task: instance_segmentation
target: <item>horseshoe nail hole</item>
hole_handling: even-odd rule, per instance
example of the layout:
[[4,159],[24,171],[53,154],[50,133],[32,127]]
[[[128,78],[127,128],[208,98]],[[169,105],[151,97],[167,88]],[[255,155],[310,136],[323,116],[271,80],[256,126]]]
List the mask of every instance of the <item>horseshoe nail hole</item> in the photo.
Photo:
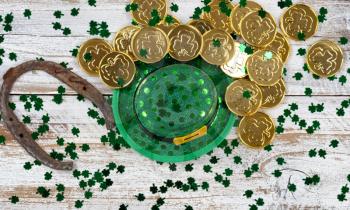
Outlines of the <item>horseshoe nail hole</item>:
[[83,89],[85,92],[87,88],[84,86]]
[[23,134],[22,133],[18,135],[20,136],[18,137],[23,138]]
[[10,121],[13,121],[13,118],[9,118]]

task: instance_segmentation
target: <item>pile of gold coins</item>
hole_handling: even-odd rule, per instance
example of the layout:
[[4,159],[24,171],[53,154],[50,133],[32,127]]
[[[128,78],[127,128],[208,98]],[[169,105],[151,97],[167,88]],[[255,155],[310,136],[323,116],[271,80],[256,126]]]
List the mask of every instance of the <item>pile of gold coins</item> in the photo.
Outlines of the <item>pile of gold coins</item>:
[[[262,108],[272,108],[279,104],[284,98],[286,91],[286,86],[282,76],[284,67],[290,51],[290,46],[287,38],[297,41],[311,38],[318,30],[318,17],[312,8],[303,4],[295,4],[287,9],[280,19],[280,32],[272,15],[267,12],[257,3],[253,1],[247,1],[245,6],[232,4],[230,0],[212,0],[208,5],[211,10],[202,12],[200,19],[194,19],[184,25],[174,17],[167,14],[168,6],[166,0],[132,0],[132,4],[137,5],[137,9],[132,10],[132,15],[138,26],[130,25],[117,32],[112,44],[102,39],[91,39],[80,46],[78,57],[78,61],[81,67],[89,74],[99,76],[106,85],[114,89],[124,88],[132,82],[136,72],[135,61],[140,61],[146,63],[155,63],[160,61],[168,54],[173,58],[182,62],[189,61],[199,56],[210,64],[220,66],[223,72],[233,78],[233,82],[227,87],[225,101],[229,110],[235,114],[243,117],[238,127],[238,134],[242,142],[248,146],[256,148],[262,148],[270,144],[274,138],[275,128],[273,120],[266,114],[258,111]],[[312,73],[324,77],[333,76],[341,67],[343,60],[342,50],[333,41],[321,40],[310,47],[307,54],[307,63]],[[161,21],[153,27],[149,25],[155,11]],[[229,15],[221,9],[223,3],[230,11]],[[246,53],[248,47],[255,51],[251,54]]]

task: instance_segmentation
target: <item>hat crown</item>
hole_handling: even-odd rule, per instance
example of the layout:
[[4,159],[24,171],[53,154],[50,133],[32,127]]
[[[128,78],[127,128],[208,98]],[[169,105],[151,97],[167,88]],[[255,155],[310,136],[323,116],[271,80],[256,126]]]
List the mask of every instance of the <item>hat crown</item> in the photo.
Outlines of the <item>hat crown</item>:
[[134,105],[135,111],[142,126],[150,132],[156,134],[161,137],[172,138],[182,136],[195,131],[208,123],[215,113],[218,101],[218,95],[214,84],[208,75],[198,68],[185,64],[176,64],[164,67],[150,74],[145,78],[136,91]]

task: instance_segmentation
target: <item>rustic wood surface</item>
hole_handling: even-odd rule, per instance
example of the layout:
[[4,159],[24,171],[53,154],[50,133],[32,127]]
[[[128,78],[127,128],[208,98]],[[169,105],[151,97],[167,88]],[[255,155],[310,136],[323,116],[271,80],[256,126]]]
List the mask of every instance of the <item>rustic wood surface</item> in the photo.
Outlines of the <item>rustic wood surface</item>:
[[[37,128],[41,121],[42,114],[49,113],[51,119],[49,133],[40,138],[39,142],[46,151],[56,150],[63,151],[56,144],[56,136],[64,137],[67,142],[74,142],[78,145],[89,142],[91,149],[88,153],[79,152],[79,160],[75,160],[75,169],[99,170],[112,161],[126,166],[126,173],[112,175],[114,185],[102,193],[95,189],[93,198],[84,202],[84,209],[118,209],[121,204],[129,205],[128,209],[149,209],[160,196],[165,198],[165,205],[160,209],[184,209],[186,205],[191,205],[195,209],[246,209],[259,197],[264,198],[265,204],[261,209],[350,209],[350,201],[340,202],[336,199],[340,189],[346,182],[346,177],[350,172],[350,144],[349,140],[350,128],[350,114],[338,118],[336,111],[342,100],[349,99],[350,91],[349,81],[343,86],[336,81],[316,80],[301,70],[304,63],[303,57],[295,56],[299,47],[306,47],[317,40],[326,38],[336,41],[343,36],[350,38],[350,0],[306,0],[302,2],[312,5],[316,10],[325,6],[328,10],[327,22],[321,24],[316,36],[305,42],[291,42],[292,50],[287,66],[288,72],[286,79],[288,94],[281,106],[265,111],[276,119],[290,103],[296,102],[299,106],[298,115],[308,121],[319,120],[322,128],[313,135],[307,134],[289,121],[285,124],[285,133],[276,136],[272,152],[268,152],[249,149],[241,145],[233,151],[233,155],[227,157],[221,149],[216,149],[213,154],[220,158],[219,164],[213,166],[214,173],[208,174],[203,172],[203,165],[208,164],[210,157],[206,155],[195,161],[191,161],[195,169],[191,172],[185,172],[184,167],[187,163],[177,164],[177,171],[171,172],[167,164],[160,165],[129,149],[117,151],[100,143],[100,137],[108,131],[85,114],[92,103],[77,101],[75,93],[68,88],[62,106],[52,102],[53,95],[61,83],[44,73],[34,71],[23,76],[15,85],[12,99],[17,105],[16,113],[19,117],[27,113],[19,99],[19,94],[38,94],[44,101],[44,111],[29,113],[32,118],[31,130]],[[73,71],[86,78],[102,92],[107,95],[111,95],[111,90],[105,87],[98,78],[90,77],[82,72],[69,51],[91,37],[87,32],[90,20],[105,21],[109,24],[109,28],[113,33],[130,23],[131,18],[124,9],[129,0],[97,0],[97,7],[89,7],[86,0],[69,0],[65,1],[53,0],[0,0],[0,14],[14,13],[13,31],[5,34],[5,42],[0,45],[8,52],[16,52],[18,63],[5,60],[0,67],[0,78],[11,67],[21,62],[39,57],[56,62],[68,62]],[[78,186],[78,181],[68,172],[54,171],[52,180],[44,181],[44,173],[51,170],[45,167],[35,167],[30,171],[24,171],[23,163],[33,160],[11,136],[4,126],[0,123],[0,134],[7,137],[6,145],[0,145],[0,209],[74,209],[74,200],[84,199],[84,192]],[[150,194],[149,187],[154,183],[159,186],[167,179],[185,180],[189,177],[194,177],[198,183],[207,180],[210,184],[210,191],[184,192],[172,189],[165,194]],[[200,0],[176,0],[170,1],[178,4],[181,12],[175,15],[183,22],[187,22],[195,7],[200,5]],[[52,15],[55,10],[61,10],[65,15],[59,21],[63,25],[71,28],[72,34],[66,37],[51,27],[56,20]],[[230,177],[231,185],[227,188],[214,181],[215,173],[222,173],[228,166],[234,169],[234,175]],[[278,20],[282,10],[277,7],[277,0],[270,1],[261,0],[257,1]],[[302,171],[309,175],[319,174],[321,181],[319,185],[312,187],[303,184],[304,174],[295,170]],[[66,186],[65,201],[60,203],[54,197],[56,183],[62,183]],[[308,158],[308,151],[314,148],[327,150],[327,158]],[[261,170],[250,178],[245,178],[243,171],[254,163],[259,163]],[[312,103],[325,103],[325,111],[320,114],[311,114],[307,107]],[[34,192],[39,185],[52,188],[50,198],[42,198]],[[345,63],[342,70],[338,75],[346,75],[346,69],[350,67],[349,57],[350,45],[345,45],[343,49],[345,54]],[[293,194],[286,191],[289,179],[298,186],[297,191]],[[282,177],[277,179],[270,174],[276,169],[284,169]],[[70,131],[74,125],[81,130],[80,137],[74,137]],[[243,165],[235,165],[232,158],[235,154],[242,157]],[[338,148],[333,149],[328,146],[332,139],[338,139],[340,143]],[[248,188],[254,191],[253,199],[246,199],[243,195]],[[304,74],[302,81],[296,81],[291,77],[298,71]],[[32,16],[29,21],[21,13],[28,8],[32,10]],[[76,17],[70,16],[70,11],[73,7],[80,8],[80,14]],[[278,167],[275,159],[282,156],[288,164]],[[147,199],[142,202],[137,201],[133,195],[144,193]],[[13,194],[21,199],[15,206],[8,201]],[[304,96],[305,87],[313,88],[313,97]],[[234,139],[236,135],[233,129],[228,139]]]

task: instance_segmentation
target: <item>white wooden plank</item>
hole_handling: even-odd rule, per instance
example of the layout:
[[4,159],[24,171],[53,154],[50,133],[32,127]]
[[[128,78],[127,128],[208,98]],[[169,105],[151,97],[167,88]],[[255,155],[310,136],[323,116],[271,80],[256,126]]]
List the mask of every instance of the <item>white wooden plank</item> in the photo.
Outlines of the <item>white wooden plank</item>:
[[[349,147],[348,136],[350,131],[349,114],[343,117],[337,117],[336,110],[342,100],[349,99],[349,84],[342,86],[338,83],[325,80],[315,80],[305,73],[302,82],[296,82],[292,77],[295,71],[302,71],[303,58],[296,56],[297,49],[308,45],[322,38],[329,38],[336,41],[342,36],[350,37],[350,0],[304,0],[318,10],[322,5],[329,10],[328,21],[322,25],[316,36],[305,43],[291,42],[293,52],[286,67],[290,72],[286,78],[289,96],[278,108],[267,110],[275,119],[289,103],[296,102],[300,105],[298,114],[309,122],[319,120],[322,128],[313,135],[309,135],[288,121],[285,126],[285,133],[277,136],[272,152],[258,151],[239,146],[230,157],[226,157],[219,148],[213,154],[220,158],[220,164],[213,166],[213,171],[221,174],[226,167],[234,167],[234,176],[230,177],[231,185],[228,189],[214,181],[214,175],[203,173],[202,166],[209,163],[209,155],[192,162],[196,168],[191,172],[184,172],[185,163],[178,164],[176,173],[169,171],[167,163],[161,166],[129,149],[124,149],[118,152],[100,143],[98,138],[107,131],[86,116],[86,112],[91,103],[77,102],[74,96],[65,96],[63,105],[57,106],[51,100],[53,96],[44,96],[44,111],[33,115],[31,129],[36,128],[41,121],[41,115],[48,112],[51,116],[50,132],[38,142],[48,151],[53,148],[62,151],[55,143],[57,135],[65,138],[67,142],[75,142],[78,146],[84,143],[89,143],[92,149],[87,153],[78,152],[80,159],[75,162],[75,168],[94,170],[101,168],[111,161],[125,165],[127,173],[113,176],[114,185],[104,193],[95,191],[94,198],[84,203],[85,209],[117,209],[122,203],[130,205],[128,209],[150,209],[159,196],[166,197],[164,209],[184,209],[184,205],[189,204],[196,209],[247,209],[249,204],[254,204],[254,199],[245,199],[242,195],[246,189],[252,189],[255,193],[254,198],[263,197],[266,204],[263,209],[349,209],[347,202],[338,202],[336,195],[340,193],[341,186],[346,183],[349,165]],[[5,36],[6,40],[1,46],[8,52],[15,51],[18,56],[18,63],[39,57],[58,62],[68,62],[75,72],[86,78],[105,94],[110,94],[111,90],[103,86],[99,79],[89,77],[80,71],[74,59],[68,51],[91,37],[87,34],[89,20],[107,21],[112,33],[130,23],[130,16],[123,11],[128,0],[98,0],[96,8],[88,6],[86,0],[72,0],[68,1],[50,0],[46,1],[36,0],[25,1],[17,0],[0,0],[0,15],[11,11],[15,15],[14,30]],[[30,172],[23,170],[23,164],[27,161],[34,161],[12,138],[1,123],[0,132],[8,138],[5,146],[0,145],[0,203],[1,209],[74,209],[74,200],[83,198],[83,192],[77,187],[78,183],[69,172],[54,172],[54,178],[50,181],[44,181],[43,174],[50,169],[43,167],[36,167]],[[13,94],[29,93],[54,94],[60,83],[41,72],[32,72],[21,78],[15,86]],[[211,184],[209,192],[202,191],[186,193],[176,190],[171,190],[165,195],[151,195],[149,188],[152,183],[159,185],[168,178],[185,181],[190,176],[195,178],[198,182],[207,181]],[[287,163],[284,168],[298,169],[308,174],[320,174],[321,184],[315,187],[305,187],[302,180],[304,176],[299,172],[285,171],[282,177],[276,180],[270,173],[278,167],[275,158],[284,156]],[[57,182],[64,183],[67,188],[65,202],[59,203],[55,201],[53,189],[50,199],[39,198],[35,193],[37,186],[53,187]],[[196,6],[200,5],[200,1],[177,0],[172,2],[179,4],[181,12],[175,16],[185,23]],[[52,29],[51,23],[57,20],[51,14],[56,10],[61,10],[66,14],[59,22],[72,29],[72,35],[66,38],[59,32]],[[276,2],[259,0],[266,10],[271,12],[277,20],[281,12]],[[307,157],[308,151],[313,148],[326,149],[328,153],[326,160]],[[243,171],[254,163],[259,163],[261,171],[248,179],[244,178]],[[325,111],[320,114],[310,114],[306,108],[312,103],[325,103]],[[294,196],[290,193],[284,194],[290,176],[298,188]],[[346,70],[349,66],[349,45],[343,47],[346,61],[341,74],[346,75]],[[17,64],[6,59],[0,69],[0,78],[7,69]],[[296,97],[303,94],[305,87],[311,87],[317,97]],[[78,126],[82,134],[79,138],[71,136],[70,129],[74,126]],[[334,150],[327,146],[332,139],[340,139],[340,146]],[[20,204],[12,205],[7,198],[15,194],[20,197]],[[33,14],[31,20],[27,20],[21,15],[26,8],[31,9]],[[147,200],[140,203],[133,196],[139,192],[145,193]],[[80,8],[80,15],[72,18],[68,13],[72,7]],[[243,164],[238,166],[234,165],[232,159],[234,155],[242,156]],[[16,112],[19,116],[27,114],[19,103]],[[233,130],[228,138],[236,138],[235,131]],[[18,97],[13,97],[14,102],[18,103]],[[66,94],[74,94],[69,88]],[[342,97],[327,96],[337,95]]]
[[[329,209],[346,207],[346,203],[338,202],[336,196],[346,179],[350,165],[348,160],[350,147],[348,136],[350,127],[349,114],[341,118],[337,117],[333,105],[348,97],[287,97],[285,102],[277,108],[268,111],[275,119],[289,103],[296,102],[299,106],[298,114],[307,121],[320,120],[322,130],[313,135],[309,135],[297,129],[289,122],[285,125],[286,133],[277,136],[271,153],[264,151],[252,150],[240,145],[230,157],[226,157],[222,150],[216,148],[214,155],[220,158],[219,164],[213,166],[214,173],[222,173],[226,167],[234,167],[234,176],[230,177],[231,185],[228,189],[214,181],[214,175],[203,173],[202,166],[209,163],[209,156],[205,156],[195,161],[191,161],[196,169],[191,172],[185,172],[184,167],[187,163],[177,164],[177,172],[171,172],[166,164],[161,166],[129,149],[115,151],[107,146],[103,146],[99,141],[99,137],[106,133],[105,129],[97,125],[95,121],[88,118],[85,112],[91,106],[89,102],[77,102],[74,96],[65,96],[63,105],[56,105],[51,102],[52,96],[44,96],[44,111],[39,114],[35,114],[32,118],[34,128],[41,123],[41,113],[49,113],[51,118],[50,125],[50,133],[44,136],[39,142],[47,150],[54,149],[63,151],[55,145],[56,136],[64,137],[67,142],[75,142],[78,146],[84,143],[90,143],[91,149],[88,153],[79,152],[79,160],[75,161],[75,167],[80,170],[84,169],[95,170],[102,168],[111,161],[121,164],[126,166],[126,173],[122,175],[113,175],[112,178],[115,183],[111,188],[104,192],[96,192],[93,199],[85,203],[87,209],[93,209],[99,207],[106,209],[112,209],[123,203],[127,203],[131,209],[146,209],[151,207],[158,196],[167,197],[165,208],[174,209],[184,209],[184,204],[191,204],[195,208],[206,209],[221,208],[219,209],[246,208],[255,201],[243,198],[244,191],[251,188],[256,194],[255,198],[260,197],[264,198],[267,209],[322,208]],[[43,177],[44,171],[51,171],[44,167],[36,167],[27,173],[22,167],[24,163],[32,160],[18,144],[6,133],[9,140],[6,145],[0,147],[0,156],[3,160],[0,166],[0,205],[12,209],[13,205],[8,202],[7,198],[16,193],[22,200],[18,207],[29,208],[72,208],[75,199],[83,199],[83,193],[78,187],[78,183],[72,176],[70,172],[54,172],[54,178],[50,181],[44,181]],[[209,192],[200,191],[191,193],[184,193],[177,190],[172,190],[165,195],[150,195],[149,186],[154,183],[159,185],[168,178],[185,181],[189,177],[193,177],[199,182],[208,181],[211,187]],[[55,198],[43,199],[38,197],[35,193],[37,186],[50,186],[54,188],[54,183],[64,183],[67,188],[66,195],[68,200],[62,204],[55,203]],[[310,175],[319,174],[322,180],[319,186],[313,187],[304,187],[303,180],[303,174],[291,171],[285,171],[282,177],[277,179],[270,174],[277,168],[288,168],[301,170]],[[325,160],[318,158],[308,158],[307,153],[312,148],[326,149],[328,154]],[[310,114],[307,109],[310,102],[325,103],[325,111],[321,114]],[[254,163],[259,163],[261,171],[247,180],[242,172]],[[292,181],[299,187],[293,197],[289,192],[284,197],[284,190],[291,175]],[[72,126],[78,126],[82,135],[78,138],[74,137],[69,133]],[[147,201],[140,204],[133,196],[140,192],[145,193]],[[335,138],[340,140],[340,146],[334,150],[328,147],[330,141]],[[231,158],[236,155],[241,156],[244,164],[235,166]],[[278,167],[275,159],[281,156],[288,162],[285,166]],[[16,112],[19,116],[26,113],[19,102]],[[231,132],[230,138],[235,138],[235,132]],[[18,103],[18,97],[13,97],[14,102]],[[14,170],[18,175],[13,176]],[[0,130],[5,131],[2,126]]]
[[[70,3],[61,1],[52,1],[50,3],[39,1],[31,1],[26,4],[17,5],[18,3],[11,1],[1,1],[0,13],[3,13],[12,11],[15,16],[15,20],[13,24],[14,28],[12,32],[6,35],[6,39],[2,46],[7,52],[16,52],[18,56],[18,62],[22,62],[40,57],[57,62],[68,62],[70,67],[73,67],[75,72],[86,78],[105,94],[110,94],[111,90],[103,85],[99,78],[93,78],[82,72],[69,51],[91,37],[88,33],[89,23],[90,20],[105,21],[109,24],[109,28],[113,33],[125,26],[129,24],[131,17],[123,10],[128,1],[98,1],[98,7],[89,7],[85,1],[75,1]],[[303,95],[305,87],[312,87],[316,95],[348,95],[349,85],[341,86],[337,81],[331,82],[327,80],[314,80],[309,74],[305,73],[302,81],[298,82],[292,78],[295,72],[302,71],[302,67],[305,62],[303,57],[296,56],[297,50],[301,47],[306,47],[318,40],[322,38],[327,38],[338,41],[341,36],[350,36],[350,25],[349,6],[343,6],[350,4],[348,1],[318,1],[314,0],[304,2],[311,4],[317,9],[323,6],[328,8],[329,12],[328,17],[328,21],[320,26],[319,32],[312,38],[306,42],[297,42],[291,41],[292,49],[291,55],[286,66],[290,73],[286,79],[288,88],[288,95]],[[59,84],[57,81],[47,76],[35,73],[29,74],[20,79],[12,93],[21,93],[26,92],[48,94],[53,93]],[[200,1],[173,1],[179,4],[180,8],[187,8],[176,14],[183,22],[187,22],[194,8],[200,5]],[[61,32],[53,30],[51,24],[56,21],[62,22],[63,26],[71,27],[72,31],[72,35],[68,37],[63,36]],[[265,1],[259,1],[267,11],[271,11],[277,20],[283,11],[277,7],[277,3],[272,3]],[[349,61],[349,45],[343,47],[345,54],[345,62],[341,72],[337,75],[347,75],[346,69],[350,68]],[[5,59],[3,64],[0,68],[0,78],[5,73],[7,69],[16,65],[16,62],[11,62]],[[24,8],[30,8],[33,14],[31,20],[26,20],[22,15]],[[69,15],[70,9],[74,7],[80,7],[80,13],[78,17],[73,17]],[[56,10],[61,10],[66,14],[60,19],[55,19],[52,14]],[[113,34],[108,40],[112,40]]]

